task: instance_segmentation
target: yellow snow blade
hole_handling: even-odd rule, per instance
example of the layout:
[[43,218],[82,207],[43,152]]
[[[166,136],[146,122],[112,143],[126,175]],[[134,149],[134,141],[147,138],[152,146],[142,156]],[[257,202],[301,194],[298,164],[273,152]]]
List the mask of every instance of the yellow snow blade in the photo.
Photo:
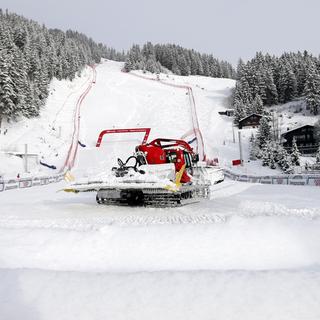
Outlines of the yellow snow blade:
[[177,189],[176,185],[170,186],[172,185],[167,185],[163,188],[169,191],[176,192],[178,191],[178,187]]
[[79,191],[75,189],[71,188],[65,188],[67,189],[63,189],[60,191],[70,192],[74,193],[78,193]]
[[176,179],[175,183],[178,188],[181,186],[181,182],[180,182],[184,171],[186,166],[185,164],[184,164],[179,171],[179,172],[176,173]]
[[71,171],[67,171],[64,176],[64,180],[68,182],[73,182],[75,180],[74,176],[69,172]]
[[181,185],[181,179],[186,166],[185,163],[177,173],[176,172],[175,186],[167,185],[164,187],[165,189],[173,192],[177,192],[179,189]]

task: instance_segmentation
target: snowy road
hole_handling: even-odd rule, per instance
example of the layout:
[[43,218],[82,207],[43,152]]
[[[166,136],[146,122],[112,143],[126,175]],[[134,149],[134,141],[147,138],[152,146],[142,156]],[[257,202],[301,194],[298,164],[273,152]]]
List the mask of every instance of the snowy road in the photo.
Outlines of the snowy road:
[[[80,195],[56,193],[56,185],[49,186],[34,199],[34,190],[21,190],[0,195],[1,204],[5,209],[0,218],[0,238],[1,266],[7,268],[29,268],[76,271],[99,271],[126,272],[170,270],[226,270],[242,269],[255,270],[278,269],[292,269],[320,264],[320,199],[313,202],[306,210],[306,205],[313,194],[316,200],[317,188],[309,188],[304,194],[300,192],[307,189],[294,186],[259,186],[227,181],[223,184],[217,185],[212,200],[175,209],[136,208],[99,206],[95,203],[95,195],[91,193]],[[280,195],[290,191],[288,197],[273,195],[276,189]],[[249,200],[256,193],[255,201]]]
[[[95,193],[74,195],[56,191],[64,187],[64,183],[0,193],[0,319],[50,319],[84,319],[255,319],[320,319],[320,204],[319,189],[311,187],[264,185],[226,181],[213,187],[211,200],[179,208],[166,209],[100,206],[95,203]],[[180,136],[190,129],[191,119],[184,110],[188,101],[185,92],[121,73],[119,64],[107,63],[97,67],[97,81],[82,107],[80,137],[88,147],[80,151],[74,174],[85,175],[107,167],[115,156],[124,156],[130,146],[135,146],[140,137],[129,138],[123,143],[117,137],[107,141],[99,151],[94,146],[100,130],[116,127],[152,126],[152,136]],[[217,109],[224,104],[230,83],[226,81],[218,86],[216,80],[189,78],[202,108],[199,115],[209,153],[222,143],[226,129],[220,118],[216,128],[210,125],[216,113],[212,105],[212,99]]]
[[[23,315],[25,319],[100,319],[104,317],[115,319],[138,319],[144,318],[163,319],[211,319],[212,314],[218,319],[256,319],[317,319],[320,314],[319,302],[320,296],[320,201],[317,188],[307,188],[296,186],[267,186],[228,181],[215,187],[212,200],[176,209],[167,210],[101,206],[95,205],[94,194],[72,195],[56,192],[61,186],[54,185],[0,194],[1,211],[0,224],[0,306],[5,319],[18,319]],[[41,191],[35,198],[35,190]]]
[[102,273],[60,272],[29,270],[3,270],[0,274],[0,295],[6,297],[5,303],[1,304],[2,319],[30,319],[34,320],[43,319],[51,320],[90,319],[161,319],[188,320],[237,319],[316,320],[320,318],[319,304],[320,294],[319,290],[320,282],[320,271],[275,271],[252,272],[244,271],[214,272],[210,271],[196,272],[168,272],[126,273],[120,274]]

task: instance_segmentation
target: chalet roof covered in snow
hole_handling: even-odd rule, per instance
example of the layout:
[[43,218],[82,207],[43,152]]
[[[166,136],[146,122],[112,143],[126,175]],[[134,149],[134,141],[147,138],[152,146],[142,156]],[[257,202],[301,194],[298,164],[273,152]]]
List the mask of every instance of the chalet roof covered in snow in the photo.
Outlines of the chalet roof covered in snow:
[[254,128],[258,126],[262,117],[262,115],[254,113],[252,113],[239,121],[239,129],[242,129],[244,127],[252,127]]
[[282,133],[282,136],[284,136],[288,133],[292,133],[293,132],[301,129],[305,127],[315,128],[314,127],[313,125],[306,124],[308,125],[302,125],[291,129],[286,131],[287,132]]
[[256,116],[261,118],[262,116],[262,115],[254,113],[251,114],[245,117],[238,121],[241,122],[253,116]]

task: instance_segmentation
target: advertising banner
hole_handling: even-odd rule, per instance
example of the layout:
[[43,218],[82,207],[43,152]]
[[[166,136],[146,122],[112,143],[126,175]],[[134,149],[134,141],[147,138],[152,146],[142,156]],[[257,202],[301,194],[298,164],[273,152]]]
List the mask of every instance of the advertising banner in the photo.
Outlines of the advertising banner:
[[272,178],[272,182],[273,184],[277,184],[281,185],[286,184],[287,186],[288,182],[288,177],[286,176],[273,176]]
[[309,185],[313,186],[317,186],[320,187],[320,176],[308,176],[307,180],[308,184]]
[[289,184],[292,185],[306,185],[307,183],[307,177],[300,175],[294,175],[289,177]]
[[270,176],[263,176],[262,178],[261,176],[260,183],[265,184],[272,184],[272,177]]
[[30,179],[20,179],[19,184],[19,188],[25,188],[32,187],[32,180]]
[[249,178],[249,182],[254,183],[260,183],[261,181],[261,177],[255,176],[250,176]]
[[249,177],[246,175],[240,175],[238,181],[243,182],[249,182]]

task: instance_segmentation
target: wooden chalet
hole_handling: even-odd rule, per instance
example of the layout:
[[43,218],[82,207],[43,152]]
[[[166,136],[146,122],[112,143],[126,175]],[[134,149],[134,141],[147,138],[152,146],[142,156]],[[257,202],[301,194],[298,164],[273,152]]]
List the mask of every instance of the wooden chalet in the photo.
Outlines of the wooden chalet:
[[239,126],[238,124],[239,129],[248,128],[257,128],[259,125],[260,121],[262,117],[263,116],[258,114],[254,113],[247,116],[239,121]]
[[314,130],[315,130],[314,126],[310,125],[303,125],[303,126],[292,129],[291,129],[287,131],[281,135],[283,141],[283,145],[286,149],[290,149],[292,147],[293,139],[296,139],[297,146],[300,152],[304,154],[311,154],[316,153],[318,146],[318,144],[315,138]]

